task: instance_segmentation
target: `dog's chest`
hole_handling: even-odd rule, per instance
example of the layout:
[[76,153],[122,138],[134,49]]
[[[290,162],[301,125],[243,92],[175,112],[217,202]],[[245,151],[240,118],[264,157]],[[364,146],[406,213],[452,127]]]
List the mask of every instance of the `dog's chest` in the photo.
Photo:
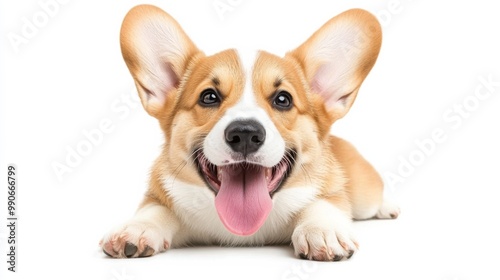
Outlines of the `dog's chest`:
[[[266,221],[259,231],[250,236],[240,236],[232,234],[225,228],[218,215],[215,206],[215,194],[205,186],[197,186],[184,183],[180,181],[173,181],[166,179],[163,186],[173,200],[173,209],[178,217],[180,218],[183,226],[180,230],[190,236],[178,239],[178,243],[183,243],[183,239],[191,242],[205,244],[214,244],[238,246],[238,245],[249,246],[254,245],[277,244],[290,242],[290,238],[294,227],[294,217],[296,213],[314,200],[316,196],[316,189],[310,186],[296,187],[290,187],[279,191],[273,195],[273,208]],[[180,246],[185,244],[172,244]]]

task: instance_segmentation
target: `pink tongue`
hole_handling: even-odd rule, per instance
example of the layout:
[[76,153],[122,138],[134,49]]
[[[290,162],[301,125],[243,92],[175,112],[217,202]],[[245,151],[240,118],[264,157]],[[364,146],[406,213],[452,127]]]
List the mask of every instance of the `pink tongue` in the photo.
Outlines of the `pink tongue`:
[[265,169],[260,167],[251,167],[247,168],[239,167],[222,167],[221,187],[215,199],[215,205],[221,220],[227,229],[231,232],[238,235],[250,235],[256,232],[262,226],[266,219],[272,208],[272,200],[269,194],[265,176]]

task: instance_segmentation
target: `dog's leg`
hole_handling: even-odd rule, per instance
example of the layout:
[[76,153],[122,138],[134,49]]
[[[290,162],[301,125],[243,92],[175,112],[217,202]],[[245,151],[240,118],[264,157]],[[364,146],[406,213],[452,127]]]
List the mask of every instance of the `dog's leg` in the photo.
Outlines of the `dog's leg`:
[[352,230],[352,220],[348,213],[332,203],[331,199],[321,199],[308,206],[298,215],[295,229],[292,235],[292,241],[296,256],[306,259],[324,261],[337,261],[350,258],[357,249],[358,245],[353,237]]
[[360,220],[375,218],[397,218],[400,211],[398,206],[392,203],[385,201],[383,197],[383,182],[379,174],[367,160],[363,158],[361,154],[348,142],[333,135],[330,139],[332,148],[336,157],[342,166],[348,181],[346,187],[351,205],[351,212],[353,219]]
[[166,250],[170,247],[174,235],[178,230],[180,226],[178,219],[171,210],[164,206],[159,204],[150,202],[142,206],[131,220],[111,231],[101,239],[100,245],[105,253],[109,256],[118,258],[147,257]]

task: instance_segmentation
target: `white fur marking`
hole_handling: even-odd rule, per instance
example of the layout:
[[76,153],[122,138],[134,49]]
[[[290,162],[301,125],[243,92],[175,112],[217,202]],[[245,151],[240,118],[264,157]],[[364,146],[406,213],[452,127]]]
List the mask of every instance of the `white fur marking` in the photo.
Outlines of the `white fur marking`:
[[235,107],[242,106],[242,108],[253,108],[257,107],[253,90],[252,81],[253,68],[254,64],[257,59],[258,55],[258,51],[253,50],[251,51],[246,50],[242,51],[243,50],[238,50],[238,54],[243,67],[243,71],[245,71],[245,86],[243,94],[241,99]]
[[246,76],[245,88],[241,98],[237,104],[227,110],[220,120],[216,124],[204,140],[204,152],[209,161],[216,165],[225,165],[234,163],[232,156],[232,150],[226,143],[224,137],[224,132],[227,126],[232,122],[236,120],[248,120],[252,119],[257,121],[263,126],[266,131],[266,140],[262,147],[248,159],[254,163],[262,165],[266,167],[271,167],[279,163],[283,157],[285,152],[285,143],[276,127],[264,109],[258,106],[255,99],[255,94],[252,87],[252,77],[253,65],[257,58],[258,52],[239,52],[241,62],[243,65]]
[[376,215],[377,218],[382,219],[394,219],[398,217],[400,213],[400,209],[398,205],[392,202],[385,199],[384,200],[378,211]]
[[[187,184],[180,181],[173,182],[166,179],[164,181],[164,187],[169,193],[173,199],[174,212],[184,223],[188,227],[186,231],[182,231],[185,236],[178,241],[181,242],[188,240],[195,242],[201,242],[206,244],[215,243],[230,245],[261,245],[269,243],[276,243],[289,242],[293,228],[292,217],[299,211],[312,202],[315,198],[317,193],[316,189],[310,186],[287,188],[281,190],[274,195],[273,200],[273,209],[262,227],[254,235],[248,236],[238,236],[231,233],[224,227],[218,216],[215,206],[215,194],[206,187]],[[176,244],[174,239],[173,247],[181,246],[185,244]]]
[[353,236],[351,229],[351,219],[347,214],[327,201],[322,200],[318,200],[307,207],[301,214],[299,222],[296,227],[292,236],[296,256],[303,254],[309,259],[322,260],[332,260],[336,257],[346,258],[357,249],[357,243]]

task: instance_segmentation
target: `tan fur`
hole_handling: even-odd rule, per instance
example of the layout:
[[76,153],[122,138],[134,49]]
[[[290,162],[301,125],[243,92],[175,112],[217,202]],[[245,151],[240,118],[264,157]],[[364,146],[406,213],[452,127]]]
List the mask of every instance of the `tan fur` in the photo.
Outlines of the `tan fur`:
[[351,207],[351,212],[354,219],[365,219],[372,218],[373,212],[379,208],[382,202],[383,196],[383,183],[381,178],[370,163],[366,161],[352,145],[343,139],[331,135],[330,141],[333,152],[339,161],[348,180],[345,186],[345,189],[349,199]]

